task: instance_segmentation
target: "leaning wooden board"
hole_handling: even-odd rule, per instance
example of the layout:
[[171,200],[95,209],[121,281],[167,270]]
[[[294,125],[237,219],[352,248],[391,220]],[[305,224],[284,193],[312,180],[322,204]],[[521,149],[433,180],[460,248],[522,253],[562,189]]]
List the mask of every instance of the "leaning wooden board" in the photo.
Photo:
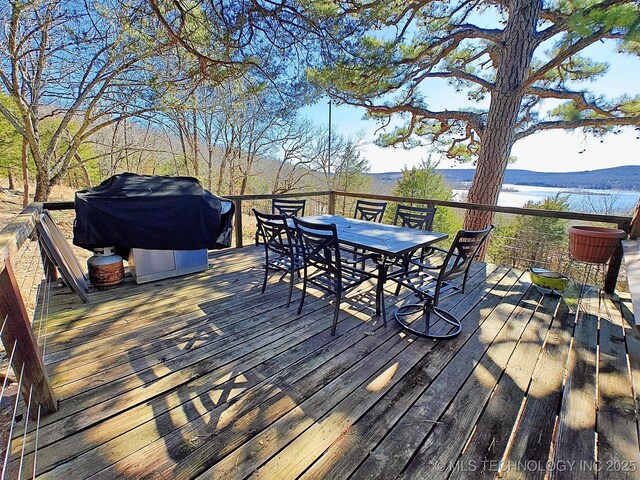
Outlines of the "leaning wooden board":
[[631,296],[636,326],[640,329],[640,240],[627,240],[622,242],[629,289]]
[[86,278],[76,258],[67,242],[51,218],[48,213],[43,213],[36,225],[39,239],[47,256],[57,267],[68,286],[79,296],[84,303],[88,303]]

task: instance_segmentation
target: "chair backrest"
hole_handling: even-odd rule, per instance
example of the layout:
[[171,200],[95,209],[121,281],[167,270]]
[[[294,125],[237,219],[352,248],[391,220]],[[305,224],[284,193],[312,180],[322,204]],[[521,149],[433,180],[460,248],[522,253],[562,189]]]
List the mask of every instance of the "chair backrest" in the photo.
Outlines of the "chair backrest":
[[287,217],[304,216],[304,214],[306,203],[306,199],[276,199],[278,198],[272,200],[272,214],[279,214],[287,216]]
[[330,273],[334,273],[338,278],[341,274],[341,262],[339,245],[336,226],[335,224],[322,224],[305,221],[294,217],[293,219],[296,229],[297,238],[300,243],[305,266],[310,265]]
[[466,230],[460,230],[457,234],[444,260],[443,265],[438,278],[438,284],[445,282],[464,276],[463,285],[465,284],[469,270],[474,259],[494,226],[492,225],[485,229],[476,231]]
[[362,200],[357,200],[354,214],[354,218],[379,223],[381,223],[388,202],[373,202]]
[[394,225],[411,228],[430,231],[432,228],[434,217],[437,209],[433,207],[416,207],[404,205],[398,205],[396,211],[394,221]]
[[264,239],[264,243],[266,252],[271,251],[279,255],[293,256],[294,242],[294,237],[292,229],[288,224],[286,215],[262,213],[252,209],[257,221],[258,228]]

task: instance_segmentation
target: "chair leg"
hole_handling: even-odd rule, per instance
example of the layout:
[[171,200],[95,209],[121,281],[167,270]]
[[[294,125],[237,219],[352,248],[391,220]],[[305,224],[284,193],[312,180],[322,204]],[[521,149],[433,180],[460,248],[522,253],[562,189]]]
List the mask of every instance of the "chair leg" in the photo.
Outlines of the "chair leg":
[[261,293],[264,293],[266,289],[266,285],[267,283],[269,270],[268,263],[265,262],[265,271],[263,283]]
[[425,322],[424,333],[427,336],[431,335],[430,334],[430,320],[432,303],[428,301],[427,300],[424,304],[423,310],[424,324]]
[[[409,261],[408,257],[402,257],[402,268],[404,272],[407,272],[409,267]],[[394,295],[398,296],[400,292],[402,284],[398,281],[397,286]]]
[[307,279],[307,272],[305,267],[305,269],[303,278],[303,282],[302,293],[298,309],[297,314],[300,315],[302,310],[306,293]]
[[341,296],[341,289],[338,289],[338,290],[335,297],[335,304],[333,320],[331,331],[331,335],[335,337],[336,331],[338,318],[340,310]]
[[290,272],[289,273],[290,278],[289,285],[288,297],[286,305],[286,308],[289,308],[291,301],[293,291],[293,287],[294,283],[295,273],[292,268]]
[[380,308],[383,320],[383,324],[386,329],[387,326],[386,309],[386,305],[384,295],[384,286],[380,291],[379,300]]

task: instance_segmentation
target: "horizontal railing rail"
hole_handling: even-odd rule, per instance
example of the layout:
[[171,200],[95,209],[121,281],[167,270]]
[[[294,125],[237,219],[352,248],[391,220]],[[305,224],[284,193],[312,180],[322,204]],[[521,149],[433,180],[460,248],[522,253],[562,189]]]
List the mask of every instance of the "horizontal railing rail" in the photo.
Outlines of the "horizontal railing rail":
[[[0,262],[4,262],[11,257],[15,255],[25,242],[34,232],[39,215],[42,211],[43,207],[43,203],[33,203],[28,206],[18,215],[11,220],[0,232]],[[71,208],[73,208],[73,202],[71,202]]]
[[243,245],[243,217],[242,213],[243,209],[243,202],[262,200],[272,200],[278,198],[297,198],[330,197],[332,192],[330,191],[307,192],[309,193],[302,192],[275,194],[239,195],[228,195],[223,197],[234,202],[236,211],[234,222],[235,236],[236,243],[235,244],[236,248],[241,248]]
[[538,209],[530,208],[497,206],[454,201],[447,201],[431,199],[421,199],[409,197],[405,197],[371,194],[364,194],[339,191],[334,191],[334,195],[356,198],[380,200],[398,203],[407,203],[422,204],[432,206],[443,206],[468,210],[472,210],[487,211],[497,213],[524,215],[565,219],[591,222],[608,223],[625,226],[624,230],[628,232],[631,224],[631,217],[627,216],[599,214]]

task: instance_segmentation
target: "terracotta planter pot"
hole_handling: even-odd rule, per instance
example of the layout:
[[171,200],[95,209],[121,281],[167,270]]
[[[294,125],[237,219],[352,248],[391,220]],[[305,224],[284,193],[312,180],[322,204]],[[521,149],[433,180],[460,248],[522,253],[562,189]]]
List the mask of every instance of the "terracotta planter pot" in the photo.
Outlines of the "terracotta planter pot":
[[622,238],[626,236],[624,230],[600,227],[580,226],[569,227],[570,255],[573,260],[590,263],[606,263],[614,252],[616,247]]

